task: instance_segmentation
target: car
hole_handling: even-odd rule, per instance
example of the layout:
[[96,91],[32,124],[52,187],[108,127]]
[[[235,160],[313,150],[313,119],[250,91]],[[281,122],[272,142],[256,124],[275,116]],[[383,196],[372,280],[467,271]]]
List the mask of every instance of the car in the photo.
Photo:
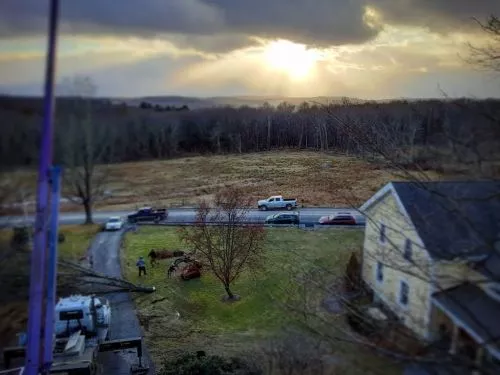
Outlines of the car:
[[273,215],[268,216],[265,220],[266,225],[267,224],[293,224],[298,225],[299,223],[299,214],[296,212],[284,212],[282,213],[277,213]]
[[355,219],[353,215],[349,213],[340,213],[332,215],[324,216],[319,219],[319,224],[322,225],[355,225],[357,224]]
[[105,230],[108,231],[117,230],[121,230],[123,226],[123,220],[119,217],[110,217],[106,223],[105,226]]

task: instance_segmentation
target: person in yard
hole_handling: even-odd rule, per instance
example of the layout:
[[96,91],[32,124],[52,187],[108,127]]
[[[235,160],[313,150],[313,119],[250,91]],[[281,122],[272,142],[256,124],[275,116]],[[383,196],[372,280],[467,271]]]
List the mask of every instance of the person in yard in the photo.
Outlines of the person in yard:
[[171,278],[172,274],[176,271],[176,268],[174,264],[173,264],[168,268],[168,272],[167,274],[168,278]]
[[146,275],[146,264],[142,256],[141,255],[136,263],[136,265],[138,269],[139,273],[139,278],[142,274]]

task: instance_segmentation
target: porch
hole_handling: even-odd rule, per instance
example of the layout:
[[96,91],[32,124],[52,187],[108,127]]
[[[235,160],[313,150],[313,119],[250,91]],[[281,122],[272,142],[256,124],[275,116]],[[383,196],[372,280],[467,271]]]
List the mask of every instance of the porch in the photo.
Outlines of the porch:
[[447,352],[455,358],[459,359],[472,373],[480,373],[476,369],[482,369],[492,373],[500,373],[500,302],[494,300],[478,287],[469,283],[465,283],[458,286],[442,292],[437,293],[432,296],[432,307],[431,314],[430,335],[436,347]]

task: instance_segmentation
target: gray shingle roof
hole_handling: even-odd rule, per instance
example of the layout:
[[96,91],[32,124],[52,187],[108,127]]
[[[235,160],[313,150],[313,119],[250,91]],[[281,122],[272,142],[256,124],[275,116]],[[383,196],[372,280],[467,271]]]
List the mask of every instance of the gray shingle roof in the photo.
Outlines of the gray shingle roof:
[[442,259],[453,259],[459,257],[468,257],[476,255],[491,255],[495,241],[500,240],[500,181],[441,181],[437,182],[393,182],[392,184],[425,246],[432,257]]
[[500,327],[498,320],[500,313],[500,302],[494,300],[478,287],[470,283],[465,283],[458,286],[433,295],[433,301],[443,308],[456,319],[460,321],[481,340],[478,341],[487,343],[498,350],[498,345],[500,341]]

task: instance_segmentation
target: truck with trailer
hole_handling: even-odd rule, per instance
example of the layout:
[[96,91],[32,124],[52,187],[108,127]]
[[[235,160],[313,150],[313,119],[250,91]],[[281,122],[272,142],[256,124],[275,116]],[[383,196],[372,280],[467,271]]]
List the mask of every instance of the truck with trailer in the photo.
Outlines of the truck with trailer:
[[[146,374],[149,370],[148,366],[144,363],[141,337],[115,340],[109,340],[110,326],[112,317],[109,303],[105,298],[93,296],[76,295],[60,299],[55,308],[55,337],[53,349],[53,361],[49,374],[80,375],[98,375],[100,370],[97,358],[98,353],[128,349],[136,349],[138,360],[138,364],[132,364],[130,368],[130,374]],[[22,344],[18,346],[5,348],[3,354],[4,366],[8,369],[16,361],[25,357],[25,348]]]
[[260,200],[258,202],[258,209],[263,211],[277,209],[284,209],[291,210],[297,208],[297,198],[284,198],[280,195],[275,195],[277,196],[272,196],[266,199]]

